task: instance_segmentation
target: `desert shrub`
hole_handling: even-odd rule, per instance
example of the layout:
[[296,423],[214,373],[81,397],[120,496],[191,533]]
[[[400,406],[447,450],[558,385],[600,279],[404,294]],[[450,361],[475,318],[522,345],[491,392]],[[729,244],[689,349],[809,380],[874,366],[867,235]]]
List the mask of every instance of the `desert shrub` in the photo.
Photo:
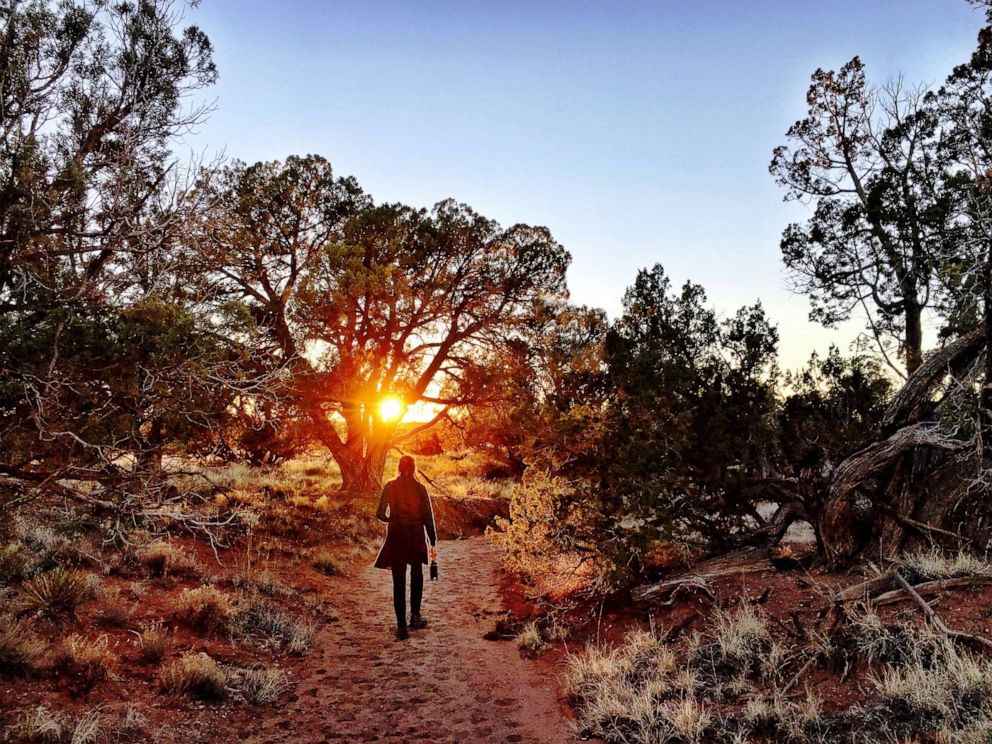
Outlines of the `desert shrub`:
[[238,638],[255,638],[274,646],[286,649],[295,654],[303,653],[311,648],[316,629],[310,624],[297,621],[285,612],[270,602],[256,596],[248,598],[234,613],[231,625],[232,635]]
[[176,602],[177,616],[192,627],[202,632],[209,633],[222,633],[228,629],[232,608],[230,600],[226,594],[211,586],[203,586],[192,589],[186,589],[182,591]]
[[94,566],[97,562],[94,556],[97,551],[91,540],[78,536],[71,538],[64,532],[49,526],[24,519],[19,522],[19,541],[26,547],[29,558],[26,568],[28,576],[60,566],[77,568]]
[[67,618],[75,618],[77,608],[89,597],[90,589],[86,574],[61,567],[57,567],[24,582],[20,588],[20,598],[26,609],[36,615],[57,621]]
[[583,494],[586,485],[555,477],[534,469],[527,469],[521,482],[513,487],[509,508],[510,519],[496,518],[496,529],[491,533],[501,549],[504,567],[533,581],[543,579],[565,591],[610,575],[611,564],[597,553],[585,549],[592,544],[598,518],[584,507],[592,501]]
[[17,620],[9,615],[0,616],[0,671],[10,674],[19,674],[30,673],[37,670],[46,646],[30,629],[27,623],[23,620]]
[[141,632],[139,639],[138,661],[142,663],[157,663],[163,658],[168,646],[169,638],[161,623],[152,623]]
[[247,588],[269,596],[278,597],[290,597],[297,594],[296,590],[282,582],[277,576],[266,570],[260,571],[247,571],[237,574],[232,580],[232,584],[237,587]]
[[171,575],[177,576],[192,577],[196,575],[196,568],[194,562],[184,553],[166,542],[158,541],[151,543],[143,548],[138,555],[139,562],[152,576],[159,577]]
[[339,574],[340,572],[336,556],[329,550],[325,549],[318,549],[311,558],[311,563],[316,570],[328,576],[334,576]]
[[235,683],[236,688],[245,698],[249,702],[256,705],[264,705],[276,702],[281,693],[288,687],[287,675],[278,668],[242,669],[238,674]]
[[187,694],[204,699],[221,699],[227,696],[228,674],[205,652],[187,654],[180,659],[163,666],[160,672],[160,686],[166,694]]
[[53,654],[52,668],[55,673],[71,677],[77,689],[83,691],[89,690],[108,676],[114,659],[113,654],[109,651],[106,636],[102,636],[94,642],[74,633],[63,640]]

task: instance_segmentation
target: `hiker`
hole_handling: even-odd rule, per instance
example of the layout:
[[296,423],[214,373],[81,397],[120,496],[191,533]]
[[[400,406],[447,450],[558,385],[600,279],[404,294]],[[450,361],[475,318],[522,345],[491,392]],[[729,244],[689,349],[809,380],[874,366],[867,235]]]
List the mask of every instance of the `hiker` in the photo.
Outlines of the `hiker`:
[[415,478],[416,466],[413,456],[405,455],[399,459],[397,477],[383,486],[376,514],[377,519],[387,524],[386,538],[374,564],[376,568],[391,569],[393,581],[393,599],[397,623],[396,638],[401,641],[409,637],[405,612],[406,594],[406,567],[410,565],[410,628],[419,629],[427,627],[427,622],[421,615],[421,604],[423,589],[423,566],[429,562],[425,534],[430,543],[430,560],[436,560],[436,533],[431,500],[424,485]]

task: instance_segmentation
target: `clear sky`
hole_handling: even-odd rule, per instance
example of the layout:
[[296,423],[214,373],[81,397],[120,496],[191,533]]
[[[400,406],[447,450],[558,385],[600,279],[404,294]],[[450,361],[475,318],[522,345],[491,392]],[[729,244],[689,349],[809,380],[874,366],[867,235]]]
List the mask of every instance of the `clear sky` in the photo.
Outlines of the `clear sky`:
[[193,150],[252,162],[314,152],[328,158],[340,174],[353,174],[374,198],[425,207],[450,196],[503,223],[545,224],[574,256],[568,279],[573,301],[605,308],[615,317],[624,291],[640,268],[661,262],[677,285],[689,278],[705,287],[712,304],[725,314],[759,297],[781,332],[781,365],[794,368],[833,340],[845,348],[854,330],[827,332],[807,321],[807,301],[789,292],[777,245],[782,227],[806,214],[802,206],[785,203],[767,168],[773,147],[784,142],[785,129],[804,112],[809,76],[817,67],[836,68],[857,53],[876,82],[903,72],[910,81],[937,83],[972,50],[982,15],[963,0],[662,0],[649,2],[473,0],[208,0],[188,14],[212,39],[221,80],[210,92],[217,98],[217,112],[186,142]]

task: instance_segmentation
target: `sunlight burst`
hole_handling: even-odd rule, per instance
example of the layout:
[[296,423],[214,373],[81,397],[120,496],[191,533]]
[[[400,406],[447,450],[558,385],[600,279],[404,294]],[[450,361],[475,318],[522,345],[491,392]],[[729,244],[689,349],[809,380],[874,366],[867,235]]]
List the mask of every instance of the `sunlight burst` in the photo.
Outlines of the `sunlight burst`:
[[400,419],[404,413],[404,403],[396,396],[388,396],[379,401],[379,413],[382,419],[386,421],[392,421]]

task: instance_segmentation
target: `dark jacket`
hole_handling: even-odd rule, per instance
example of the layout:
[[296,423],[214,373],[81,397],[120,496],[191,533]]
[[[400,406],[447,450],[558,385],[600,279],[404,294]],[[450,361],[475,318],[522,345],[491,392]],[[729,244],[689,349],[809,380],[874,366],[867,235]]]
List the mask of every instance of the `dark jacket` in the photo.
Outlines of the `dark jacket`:
[[424,531],[432,546],[436,544],[436,533],[431,501],[425,487],[413,477],[401,475],[385,485],[382,490],[376,514],[377,519],[388,524],[386,538],[374,564],[376,568],[388,569],[408,564],[429,563]]

